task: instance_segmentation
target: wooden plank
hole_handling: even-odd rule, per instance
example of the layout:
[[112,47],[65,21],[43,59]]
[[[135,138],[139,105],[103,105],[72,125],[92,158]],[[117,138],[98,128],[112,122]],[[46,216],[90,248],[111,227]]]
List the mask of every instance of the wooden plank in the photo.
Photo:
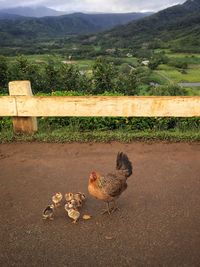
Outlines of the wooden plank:
[[18,110],[18,116],[33,116],[37,117],[42,116],[86,116],[84,117],[92,116],[106,116],[143,117],[189,117],[200,116],[200,97],[141,97],[119,96],[108,97],[104,96],[70,97],[48,96],[50,97],[33,97],[20,96],[16,97]]
[[0,117],[7,116],[17,116],[17,112],[15,99],[14,97],[6,96],[0,96]]

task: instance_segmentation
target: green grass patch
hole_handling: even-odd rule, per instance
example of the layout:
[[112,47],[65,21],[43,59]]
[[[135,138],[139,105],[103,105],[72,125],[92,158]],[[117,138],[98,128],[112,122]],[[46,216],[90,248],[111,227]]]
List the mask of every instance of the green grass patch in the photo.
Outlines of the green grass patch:
[[74,63],[75,64],[79,67],[80,70],[91,70],[94,63],[94,60],[89,60],[83,59],[85,60],[76,60],[74,61],[72,60]]
[[131,64],[136,66],[137,64],[138,66],[138,59],[135,57],[121,57],[123,58],[119,58],[125,63]]
[[63,129],[58,129],[51,131],[41,130],[36,133],[32,135],[14,135],[11,130],[7,130],[0,133],[0,143],[15,142],[35,142],[33,141],[42,142],[53,142],[57,143],[72,142],[103,142],[118,141],[128,143],[134,141],[159,141],[182,142],[180,141],[195,142],[200,141],[200,131],[186,131],[182,132],[177,130],[175,131],[124,131],[120,130],[110,131],[95,131],[87,132],[71,131],[67,128],[61,128]]
[[160,85],[164,85],[169,83],[169,80],[164,77],[161,75],[160,75],[158,71],[152,71],[150,75],[149,76],[149,81],[160,84]]
[[[55,61],[60,62],[64,60],[69,60],[65,58],[58,54],[35,54],[31,55],[27,55],[25,56],[26,58],[29,62],[39,64],[46,63],[50,60],[55,60],[53,61],[57,62]],[[18,57],[19,56],[14,56],[10,57],[7,57],[8,62],[15,62]]]
[[157,71],[160,75],[168,77],[168,78],[174,82],[178,83],[181,82],[199,82],[200,80],[200,68],[194,68],[190,69],[187,69],[185,74],[180,71],[176,69],[160,70]]
[[185,87],[186,91],[187,89],[188,95],[189,96],[200,96],[200,87],[191,87],[193,88],[187,87],[189,88]]
[[152,140],[171,141],[175,142],[182,141],[200,141],[200,118],[109,118],[98,118],[94,117],[82,118],[69,117],[67,118],[42,118],[38,119],[39,129],[35,134],[29,135],[17,135],[13,134],[11,118],[4,118],[0,119],[0,143],[22,141],[27,141],[31,142],[35,141],[42,142],[107,142],[112,141],[129,142],[137,140],[147,141]]
[[193,62],[197,61],[195,60],[200,61],[200,54],[188,53],[175,53],[170,52],[166,53],[166,57],[167,56],[170,58],[175,58],[182,59],[190,61],[195,61]]
[[170,66],[166,64],[160,64],[157,68],[157,70],[170,71],[176,69],[172,66]]

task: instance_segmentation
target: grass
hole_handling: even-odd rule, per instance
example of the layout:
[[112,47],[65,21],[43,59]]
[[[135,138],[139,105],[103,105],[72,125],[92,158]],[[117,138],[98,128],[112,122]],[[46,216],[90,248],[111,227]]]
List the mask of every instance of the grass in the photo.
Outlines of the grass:
[[153,82],[157,83],[161,85],[164,85],[169,83],[168,77],[166,78],[158,72],[160,71],[155,70],[157,71],[154,71],[150,74],[149,79],[152,83]]
[[94,65],[94,60],[89,60],[85,59],[83,60],[75,60],[74,63],[75,64],[79,67],[80,70],[87,70],[87,71],[92,69],[93,63]]
[[[181,70],[180,70],[175,67],[164,64],[159,65],[156,72],[162,76],[167,78],[173,82],[177,83],[182,82],[200,82],[200,54],[184,53],[173,53],[168,50],[165,50],[166,55],[169,59],[173,60],[180,62],[186,62],[188,65],[188,69],[186,70],[186,74],[181,73]],[[159,51],[157,48],[156,52],[160,52],[164,50]]]
[[170,58],[174,59],[178,59],[180,62],[180,60],[188,63],[189,64],[200,64],[200,54],[196,54],[182,53],[167,53],[166,55]]
[[[49,54],[35,54],[33,55],[25,55],[25,57],[29,62],[34,63],[40,64],[46,62],[50,59],[57,61],[67,60],[69,60],[65,58],[58,54],[51,55]],[[8,61],[9,62],[13,62],[19,57],[17,56],[13,56],[11,57],[7,57]]]
[[95,131],[85,132],[75,131],[71,131],[67,128],[62,128],[49,131],[41,129],[37,133],[30,135],[14,135],[11,129],[3,130],[0,134],[0,143],[17,142],[35,142],[33,141],[41,142],[52,142],[56,143],[71,142],[103,142],[118,141],[127,143],[134,141],[159,141],[182,142],[182,141],[189,142],[195,142],[200,141],[200,132],[188,130],[189,131],[180,131],[176,130],[170,131],[126,131],[122,130],[108,131]]
[[[54,61],[55,62],[61,63],[63,61],[69,61],[68,57],[65,57],[58,54],[51,55],[47,54],[38,55],[40,54],[36,55],[26,55],[25,57],[29,62],[38,64],[47,63],[50,59]],[[85,59],[81,60],[75,60],[72,58],[72,63],[78,65],[81,70],[86,70],[91,69],[91,67],[94,62],[94,60],[89,60]],[[14,57],[7,57],[9,63],[10,62],[15,62],[17,58],[17,56],[12,56]]]
[[200,96],[200,87],[196,87],[190,88],[185,87],[185,88],[187,91],[189,96]]
[[131,58],[127,57],[121,57],[123,58],[119,58],[125,63],[131,64],[135,65],[138,65],[138,59],[135,57],[129,57]]
[[162,69],[159,69],[157,72],[162,75],[167,77],[174,82],[178,83],[181,82],[200,82],[200,68],[190,68],[185,71],[188,73],[184,74],[179,71],[179,70],[171,68],[167,69],[164,70],[162,66]]

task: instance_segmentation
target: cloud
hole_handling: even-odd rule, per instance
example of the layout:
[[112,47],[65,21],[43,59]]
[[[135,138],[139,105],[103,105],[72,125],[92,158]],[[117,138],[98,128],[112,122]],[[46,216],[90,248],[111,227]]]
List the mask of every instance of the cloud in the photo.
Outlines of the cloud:
[[184,0],[154,0],[148,1],[150,0],[66,0],[56,0],[58,1],[52,0],[0,0],[0,8],[3,8],[19,6],[40,5],[50,7],[56,9],[70,12],[74,11],[103,12],[122,12],[155,11],[159,10],[178,3],[183,3]]

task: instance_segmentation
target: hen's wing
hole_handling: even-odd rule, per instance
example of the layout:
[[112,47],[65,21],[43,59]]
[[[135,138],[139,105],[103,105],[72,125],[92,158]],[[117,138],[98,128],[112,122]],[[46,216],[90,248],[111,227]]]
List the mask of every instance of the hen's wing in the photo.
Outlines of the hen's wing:
[[102,188],[106,194],[112,197],[116,197],[120,195],[127,187],[127,183],[123,180],[118,178],[115,174],[109,174],[107,175],[101,179],[101,184]]

